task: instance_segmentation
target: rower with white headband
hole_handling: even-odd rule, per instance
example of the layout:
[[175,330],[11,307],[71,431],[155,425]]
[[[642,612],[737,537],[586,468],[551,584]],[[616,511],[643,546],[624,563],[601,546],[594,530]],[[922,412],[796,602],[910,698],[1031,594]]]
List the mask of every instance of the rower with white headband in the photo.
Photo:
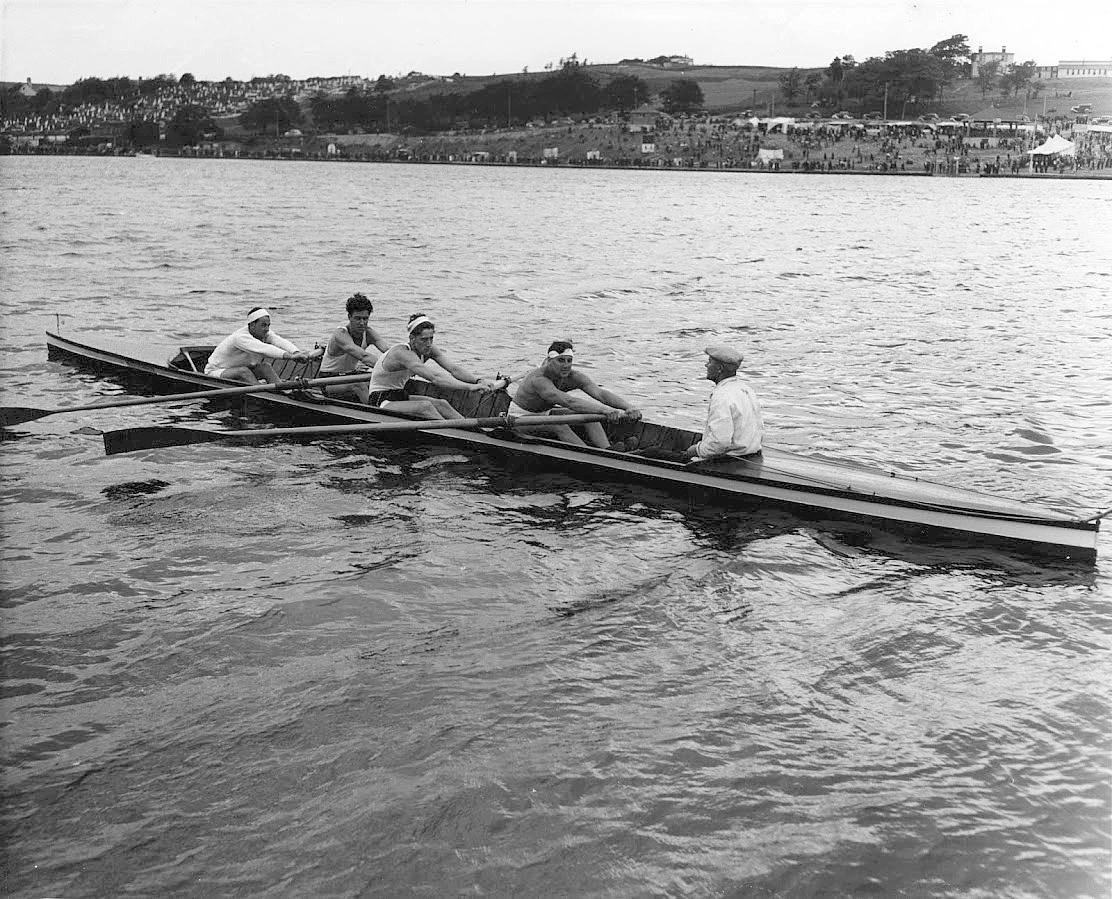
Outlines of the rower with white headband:
[[323,349],[304,353],[294,344],[271,330],[271,312],[263,307],[255,307],[248,312],[246,324],[221,341],[211,354],[206,365],[205,374],[252,385],[263,382],[278,383],[281,379],[275,372],[271,364],[272,360],[291,359],[301,362],[307,362],[323,354]]
[[465,417],[443,399],[423,396],[411,398],[404,388],[410,377],[418,377],[445,389],[475,392],[490,391],[504,387],[505,383],[480,379],[459,365],[451,361],[445,352],[434,345],[435,325],[426,314],[418,313],[410,316],[407,328],[408,342],[396,344],[385,351],[375,364],[369,386],[368,404],[428,419],[452,419]]
[[[542,365],[524,376],[509,408],[509,415],[551,415],[554,423],[519,429],[525,432],[540,434],[578,445],[586,444],[570,426],[558,424],[558,415],[570,413],[604,413],[610,422],[626,419],[635,421],[641,419],[641,412],[630,403],[615,393],[599,386],[587,375],[574,367],[574,347],[569,340],[555,340],[550,345]],[[593,422],[582,426],[591,444],[604,449],[613,448],[601,423]]]

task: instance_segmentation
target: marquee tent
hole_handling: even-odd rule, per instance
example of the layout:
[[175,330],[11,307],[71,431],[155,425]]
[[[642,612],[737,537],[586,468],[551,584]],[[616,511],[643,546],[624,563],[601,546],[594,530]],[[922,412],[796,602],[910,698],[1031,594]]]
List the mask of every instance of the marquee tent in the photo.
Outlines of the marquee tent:
[[1075,153],[1075,145],[1058,134],[1055,134],[1040,146],[1028,151],[1033,155],[1055,155],[1059,154],[1072,155]]

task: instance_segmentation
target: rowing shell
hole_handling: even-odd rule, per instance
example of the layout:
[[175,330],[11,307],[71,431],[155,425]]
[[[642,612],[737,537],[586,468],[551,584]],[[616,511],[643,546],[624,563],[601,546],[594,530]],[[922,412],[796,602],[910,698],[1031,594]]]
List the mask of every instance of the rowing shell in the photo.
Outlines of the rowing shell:
[[[687,465],[515,434],[502,429],[470,430],[446,428],[420,433],[421,437],[532,459],[587,478],[645,482],[664,489],[693,492],[720,502],[756,500],[874,522],[1038,549],[1077,559],[1095,559],[1100,518],[1084,519],[1076,515],[859,465],[821,460],[770,447],[753,457]],[[88,336],[72,338],[49,332],[45,335],[50,356],[140,382],[144,390],[178,390],[184,385],[202,388],[227,387],[230,382],[202,374],[210,347],[146,348]],[[305,391],[252,395],[251,402],[291,417],[322,423],[377,423],[404,420],[406,416]],[[612,442],[637,442],[640,448],[685,449],[700,439],[699,433],[646,422],[620,422],[606,427]],[[462,391],[444,394],[466,417],[491,417],[505,414],[508,398],[505,393],[479,395]],[[291,361],[278,375],[283,378],[310,377],[316,372],[295,370]],[[432,385],[410,382],[412,392],[434,392]]]

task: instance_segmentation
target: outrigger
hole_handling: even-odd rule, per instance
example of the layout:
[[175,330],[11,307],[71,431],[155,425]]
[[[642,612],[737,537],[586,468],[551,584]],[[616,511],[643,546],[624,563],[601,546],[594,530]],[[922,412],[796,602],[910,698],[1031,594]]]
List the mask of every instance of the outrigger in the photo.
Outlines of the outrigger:
[[[313,389],[312,369],[289,361],[278,375],[289,380],[275,389],[269,385],[246,389],[203,373],[210,346],[190,346],[173,349],[146,349],[92,337],[72,338],[48,331],[46,338],[50,356],[140,383],[145,391],[193,389],[197,399],[241,394],[272,410],[322,424],[308,429],[287,428],[232,432],[139,428],[104,434],[107,453],[220,439],[254,439],[287,436],[326,436],[333,425],[339,433],[418,436],[487,451],[527,458],[583,477],[641,482],[672,491],[690,492],[717,502],[766,502],[786,507],[972,540],[1007,544],[1082,560],[1095,559],[1101,515],[1085,517],[855,464],[821,460],[769,447],[754,457],[686,464],[640,457],[627,452],[581,447],[515,432],[506,394],[438,393],[433,385],[411,381],[406,390],[445,396],[469,420],[425,422],[385,410],[327,397]],[[700,440],[699,433],[639,420],[603,424],[611,440],[682,451]],[[77,407],[83,409],[130,404],[135,401],[123,400]],[[38,410],[48,415],[67,410]]]

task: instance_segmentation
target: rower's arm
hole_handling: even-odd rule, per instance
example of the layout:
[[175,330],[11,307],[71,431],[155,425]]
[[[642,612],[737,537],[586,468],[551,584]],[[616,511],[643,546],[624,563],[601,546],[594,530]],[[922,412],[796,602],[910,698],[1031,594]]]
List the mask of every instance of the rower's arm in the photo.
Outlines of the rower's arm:
[[361,347],[353,340],[346,328],[340,328],[334,335],[340,350],[345,354],[354,358],[358,361],[368,365],[373,365],[381,354],[370,349]]
[[630,403],[618,395],[606,389],[600,387],[590,378],[584,374],[580,373],[581,384],[580,389],[596,400],[613,409],[618,409],[631,413],[634,420],[640,418],[640,411]]
[[451,361],[447,354],[437,348],[434,348],[430,357],[433,360],[442,368],[448,372],[458,380],[470,384],[476,384],[480,382],[480,379],[461,366]]
[[[471,386],[476,385],[485,390],[495,390],[498,385],[492,380],[484,380],[476,376],[461,366],[451,361],[444,352],[434,348],[431,357],[440,367],[448,372],[458,380]],[[507,379],[506,386],[511,382]]]
[[[535,380],[533,388],[538,396],[551,406],[558,406],[582,413],[610,413],[614,410],[600,401],[586,396],[569,393],[558,389],[548,377],[542,377]],[[590,379],[581,375],[573,384],[573,388],[577,388],[586,394],[590,393],[584,385],[584,380],[594,386]]]
[[422,363],[417,356],[413,354],[413,362],[405,366],[412,375],[420,377],[438,386],[448,389],[459,389],[471,391],[480,391],[485,388],[479,383],[466,382],[457,378],[438,365]]
[[601,402],[611,407],[627,411],[632,411],[636,408],[627,401],[613,392],[592,383],[593,390],[583,389],[590,395]]
[[233,342],[234,346],[242,351],[256,354],[273,359],[291,358],[295,354],[300,352],[296,345],[285,339],[272,334],[268,342],[261,341],[248,334],[240,334],[235,337]]
[[385,353],[391,346],[390,342],[380,335],[372,328],[368,327],[367,332],[370,339],[370,343],[374,345],[381,353]]

